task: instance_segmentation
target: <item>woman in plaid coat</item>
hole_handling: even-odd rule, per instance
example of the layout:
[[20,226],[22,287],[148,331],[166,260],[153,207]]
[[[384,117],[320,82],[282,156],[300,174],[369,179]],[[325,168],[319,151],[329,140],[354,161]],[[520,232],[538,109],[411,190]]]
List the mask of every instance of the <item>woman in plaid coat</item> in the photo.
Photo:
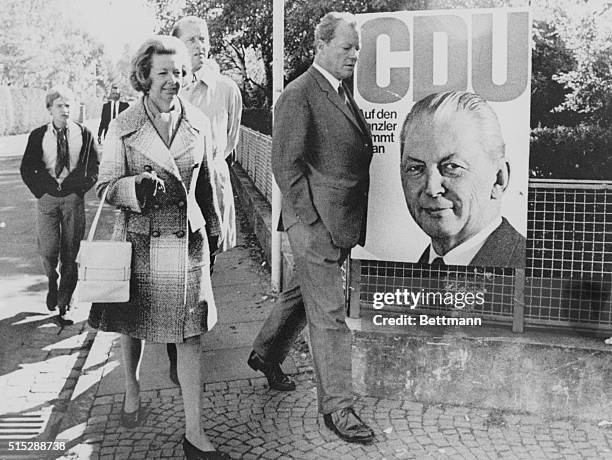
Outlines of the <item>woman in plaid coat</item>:
[[[178,374],[183,396],[187,429],[183,443],[186,453],[214,451],[200,424],[201,397],[200,350],[200,335],[213,327],[216,321],[216,313],[209,273],[209,239],[215,242],[220,232],[219,209],[211,176],[210,123],[200,111],[177,96],[185,75],[190,75],[190,61],[183,43],[174,37],[157,36],[146,41],[140,48],[132,62],[131,82],[135,89],[144,93],[143,98],[122,113],[111,124],[106,138],[97,191],[100,196],[108,186],[107,201],[122,210],[115,223],[113,238],[125,238],[132,243],[132,268],[130,301],[126,304],[93,304],[89,319],[90,325],[101,330],[121,333],[126,385],[126,392],[121,421],[127,427],[136,426],[140,420],[139,386],[137,372],[142,353],[142,340],[164,343],[176,343],[178,350]],[[224,458],[216,451],[211,458]]]

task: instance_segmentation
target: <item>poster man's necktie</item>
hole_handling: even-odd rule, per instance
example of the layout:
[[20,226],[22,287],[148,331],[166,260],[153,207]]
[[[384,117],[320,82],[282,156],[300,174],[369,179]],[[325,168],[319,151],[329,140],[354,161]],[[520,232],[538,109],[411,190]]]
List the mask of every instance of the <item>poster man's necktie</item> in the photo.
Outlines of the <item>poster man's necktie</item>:
[[67,128],[64,127],[57,130],[57,157],[55,169],[55,173],[57,178],[59,178],[64,168],[70,169],[70,163],[68,146],[67,133]]
[[442,257],[437,257],[432,261],[431,265],[434,267],[441,268],[446,267],[446,265]]

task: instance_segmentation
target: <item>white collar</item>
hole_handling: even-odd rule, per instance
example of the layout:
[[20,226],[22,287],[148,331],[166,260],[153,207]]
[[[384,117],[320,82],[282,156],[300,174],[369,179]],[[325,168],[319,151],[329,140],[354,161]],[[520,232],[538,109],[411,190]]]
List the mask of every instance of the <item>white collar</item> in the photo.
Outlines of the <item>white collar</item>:
[[465,241],[451,250],[444,256],[438,255],[432,244],[430,244],[429,251],[429,263],[431,264],[435,258],[441,257],[446,265],[455,265],[464,266],[468,265],[478,252],[484,245],[487,239],[502,222],[502,218],[500,214],[499,216],[483,229],[471,238]]
[[[72,120],[68,119],[66,124],[67,134],[70,134],[71,129],[76,125]],[[50,121],[48,125],[48,130],[50,130],[55,136],[57,133],[57,129],[53,123],[53,121]]]
[[161,112],[159,108],[155,103],[149,96],[145,96],[144,101],[145,108],[148,112],[152,119],[157,118],[161,114],[166,113],[171,115],[169,116],[176,116],[180,115],[181,111],[181,105],[179,100],[177,96],[173,104],[168,112]]
[[312,63],[313,67],[317,70],[328,80],[332,87],[333,89],[337,91],[341,84],[341,80],[340,80],[336,78],[329,72],[323,68],[318,64],[315,62]]
[[194,73],[194,76],[197,81],[200,81],[210,88],[214,87],[218,78],[220,74],[220,70],[218,65],[215,61],[210,59],[206,59],[200,69]]

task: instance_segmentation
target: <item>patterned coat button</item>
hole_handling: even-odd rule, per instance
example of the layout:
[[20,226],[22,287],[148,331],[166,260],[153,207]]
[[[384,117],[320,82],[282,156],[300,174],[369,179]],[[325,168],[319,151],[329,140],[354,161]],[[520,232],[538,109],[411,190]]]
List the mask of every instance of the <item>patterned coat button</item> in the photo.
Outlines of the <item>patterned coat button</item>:
[[156,230],[152,232],[151,235],[156,238],[160,236],[160,232]]
[[183,208],[185,206],[185,202],[181,200],[181,201],[178,202],[177,205],[179,208]]
[[180,230],[175,233],[178,238],[183,238],[185,236],[185,232],[182,230]]

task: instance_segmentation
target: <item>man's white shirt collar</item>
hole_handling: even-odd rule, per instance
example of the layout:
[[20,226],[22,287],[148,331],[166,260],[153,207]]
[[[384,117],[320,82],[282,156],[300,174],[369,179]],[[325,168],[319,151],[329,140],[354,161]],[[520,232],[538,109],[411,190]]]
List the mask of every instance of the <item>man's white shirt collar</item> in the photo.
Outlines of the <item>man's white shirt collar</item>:
[[204,83],[207,87],[212,88],[215,86],[217,80],[220,73],[219,67],[217,63],[213,60],[207,59],[199,70],[194,73],[195,81],[200,81]]
[[313,62],[313,67],[317,70],[328,80],[332,87],[336,92],[341,84],[341,81],[336,78],[330,73],[315,62]]
[[438,255],[431,243],[429,247],[429,263],[431,264],[436,258],[441,257],[446,265],[453,265],[464,266],[469,265],[472,260],[484,245],[487,239],[502,222],[501,214],[487,226],[473,237],[462,243],[448,252],[445,256]]
[[[67,135],[70,135],[71,131],[76,127],[78,127],[75,122],[71,121],[73,120],[68,119],[67,122],[66,127],[67,131]],[[48,125],[50,127],[50,131],[54,134],[52,135],[57,135],[58,130],[53,123],[53,121],[50,121]]]

